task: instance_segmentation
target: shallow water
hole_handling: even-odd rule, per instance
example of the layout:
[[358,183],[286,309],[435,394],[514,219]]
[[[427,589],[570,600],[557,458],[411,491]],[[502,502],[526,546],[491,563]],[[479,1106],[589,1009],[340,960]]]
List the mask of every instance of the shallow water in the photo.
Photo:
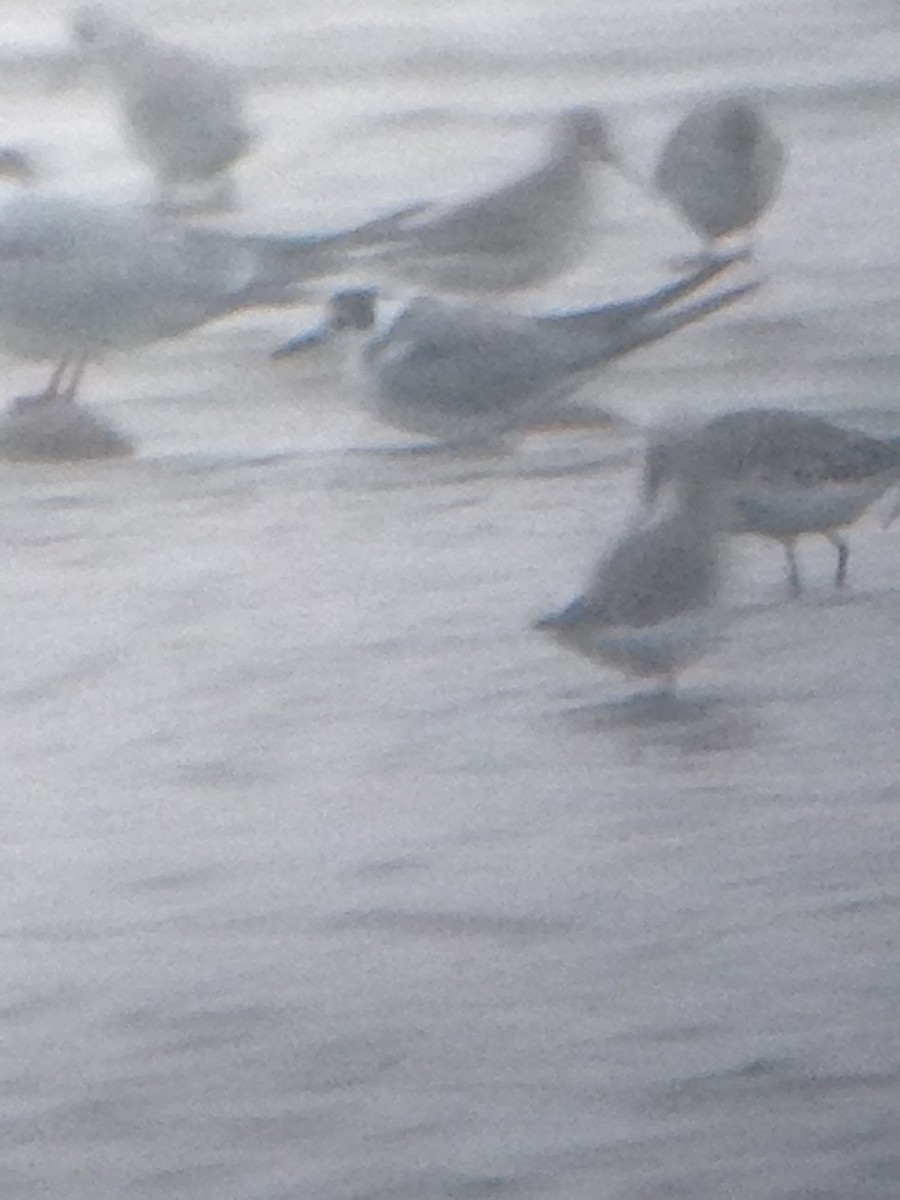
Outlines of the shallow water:
[[[892,4],[595,3],[435,3],[214,4],[140,6],[171,38],[215,50],[245,70],[262,141],[240,170],[245,223],[285,228],[334,226],[414,196],[467,190],[528,156],[543,112],[565,102],[603,102],[642,171],[679,107],[710,87],[759,87],[791,151],[783,194],[759,231],[759,266],[768,282],[749,302],[613,367],[589,393],[626,421],[610,431],[531,437],[509,458],[468,461],[405,453],[330,377],[267,361],[267,352],[316,313],[253,313],[96,367],[85,394],[141,440],[135,462],[51,468],[7,464],[0,477],[7,616],[0,636],[6,907],[3,954],[0,1180],[3,1197],[393,1200],[724,1200],[896,1200],[899,1174],[900,1048],[896,1023],[900,724],[897,534],[871,516],[852,534],[851,589],[833,596],[834,550],[811,539],[800,551],[808,595],[789,603],[778,546],[736,542],[728,592],[729,634],[672,701],[649,697],[531,632],[532,619],[574,594],[599,551],[630,518],[639,437],[629,424],[758,401],[805,405],[896,432],[898,13]],[[15,69],[4,84],[5,138],[34,145],[53,182],[89,194],[141,198],[147,179],[121,146],[109,103],[95,86],[64,95],[46,87],[65,9],[5,4]],[[675,220],[629,186],[616,184],[580,271],[520,301],[534,307],[628,296],[668,277],[667,260],[694,247]],[[36,389],[44,367],[4,360],[8,394]]]

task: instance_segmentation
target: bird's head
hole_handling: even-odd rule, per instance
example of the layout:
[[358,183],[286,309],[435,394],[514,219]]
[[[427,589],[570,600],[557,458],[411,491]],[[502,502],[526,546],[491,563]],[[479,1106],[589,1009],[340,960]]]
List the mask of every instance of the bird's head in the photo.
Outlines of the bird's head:
[[585,162],[602,162],[618,165],[620,158],[608,122],[598,110],[589,106],[580,106],[565,110],[558,116],[555,128],[555,139],[564,150]]

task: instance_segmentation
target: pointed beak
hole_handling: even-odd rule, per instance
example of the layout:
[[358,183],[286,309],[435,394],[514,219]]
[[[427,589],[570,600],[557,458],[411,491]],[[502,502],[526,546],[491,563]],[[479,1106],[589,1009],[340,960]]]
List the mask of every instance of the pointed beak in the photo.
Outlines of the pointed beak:
[[327,325],[322,324],[299,335],[272,351],[271,358],[276,361],[305,353],[329,342],[332,335]]
[[551,633],[563,632],[579,622],[583,612],[583,602],[580,597],[563,609],[547,614],[533,622],[532,629]]

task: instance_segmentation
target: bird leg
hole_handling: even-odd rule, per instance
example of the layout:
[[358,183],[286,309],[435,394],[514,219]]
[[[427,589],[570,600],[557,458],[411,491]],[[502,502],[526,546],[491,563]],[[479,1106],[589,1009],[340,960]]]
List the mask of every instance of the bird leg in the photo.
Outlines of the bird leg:
[[837,533],[830,531],[824,534],[838,552],[838,556],[835,580],[835,585],[838,589],[845,585],[849,555],[849,546]]
[[66,370],[71,360],[71,354],[66,354],[58,363],[54,368],[47,386],[42,396],[47,399],[51,399],[55,398],[59,395],[61,383]]
[[76,398],[77,392],[88,361],[88,353],[81,351],[75,359],[71,376],[65,389],[61,394],[60,398],[67,403],[74,403]]
[[74,394],[72,390],[73,384],[76,386],[82,372],[86,356],[79,360],[76,366],[76,373],[71,384],[62,391],[62,384],[66,371],[72,361],[72,354],[66,354],[56,365],[44,390],[34,394],[16,397],[12,403],[13,411],[26,412],[37,406],[48,404],[52,404],[58,400],[69,401],[73,399]]
[[792,595],[799,596],[802,591],[802,587],[800,579],[796,557],[795,539],[791,538],[783,539],[784,547],[788,566],[789,578],[789,585]]

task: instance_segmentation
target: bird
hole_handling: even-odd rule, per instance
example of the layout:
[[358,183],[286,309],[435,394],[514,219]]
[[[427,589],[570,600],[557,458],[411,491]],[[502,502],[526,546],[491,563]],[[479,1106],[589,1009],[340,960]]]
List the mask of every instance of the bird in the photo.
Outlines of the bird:
[[378,289],[373,287],[352,287],[337,290],[330,296],[324,320],[312,329],[304,332],[275,350],[271,356],[276,359],[287,358],[315,347],[333,343],[339,344],[362,334],[365,340],[370,337],[376,324],[379,298]]
[[663,146],[653,177],[657,191],[668,200],[710,249],[725,238],[754,226],[771,202],[782,179],[785,162],[784,146],[758,109],[749,99],[739,96],[724,96],[701,101],[680,121]]
[[365,396],[366,388],[362,367],[364,345],[374,337],[375,327],[383,317],[385,306],[377,288],[356,286],[336,290],[329,298],[321,321],[272,352],[272,359],[292,359],[307,372],[311,371],[331,383],[342,387],[353,397]]
[[206,194],[209,206],[227,206],[233,201],[233,182],[228,171],[250,148],[255,138],[245,115],[241,89],[232,71],[218,63],[155,38],[120,15],[114,15],[100,5],[79,7],[72,16],[71,29],[78,59],[100,66],[120,105],[123,123],[132,149],[151,168],[156,177],[161,205],[178,208],[187,189],[194,189],[200,197]]
[[721,414],[694,428],[657,432],[649,441],[645,459],[643,489],[645,502],[652,505],[662,486],[681,472],[684,456],[702,455],[707,471],[726,487],[727,529],[733,534],[750,533],[780,541],[785,550],[790,591],[797,596],[803,590],[796,558],[796,539],[807,534],[822,534],[837,550],[835,587],[845,586],[849,560],[849,546],[839,532],[857,521],[877,499],[900,481],[900,438],[879,438],[837,425],[815,414],[778,408],[747,408]]
[[590,235],[594,209],[588,170],[595,162],[618,166],[620,160],[605,118],[592,107],[574,107],[557,114],[550,127],[548,148],[537,166],[491,191],[454,204],[425,209],[419,216],[386,235],[380,248],[369,250],[388,271],[413,284],[456,293],[501,293],[518,290],[549,279],[578,262]]
[[657,678],[660,692],[671,693],[681,672],[711,649],[722,628],[723,614],[716,610],[723,576],[723,541],[717,488],[701,468],[678,478],[669,513],[627,531],[595,568],[584,591],[563,609],[536,620],[534,628],[551,635],[567,648],[641,678]]
[[[546,422],[558,403],[605,363],[735,302],[755,289],[755,280],[673,308],[738,260],[731,258],[708,264],[684,278],[641,297],[586,310],[533,316],[509,310],[458,304],[433,295],[415,296],[384,329],[376,330],[360,349],[359,366],[365,401],[384,422],[402,430],[427,437],[452,449],[496,449],[509,435]],[[273,351],[276,358],[287,358],[340,333],[352,305],[354,329],[376,320],[377,291],[338,294],[323,328],[300,336]]]
[[184,333],[193,328],[246,307],[296,302],[296,284],[338,268],[344,247],[364,240],[369,229],[379,234],[394,217],[380,217],[347,230],[318,234],[240,234],[179,223],[147,209],[101,204],[55,192],[10,185],[0,196],[0,347],[16,355],[55,363],[47,394],[59,392],[67,366],[80,378],[86,363],[111,350],[125,350]]
[[27,151],[20,147],[6,145],[0,147],[0,179],[6,186],[17,184],[28,185],[34,182],[37,176],[37,170],[32,157]]

